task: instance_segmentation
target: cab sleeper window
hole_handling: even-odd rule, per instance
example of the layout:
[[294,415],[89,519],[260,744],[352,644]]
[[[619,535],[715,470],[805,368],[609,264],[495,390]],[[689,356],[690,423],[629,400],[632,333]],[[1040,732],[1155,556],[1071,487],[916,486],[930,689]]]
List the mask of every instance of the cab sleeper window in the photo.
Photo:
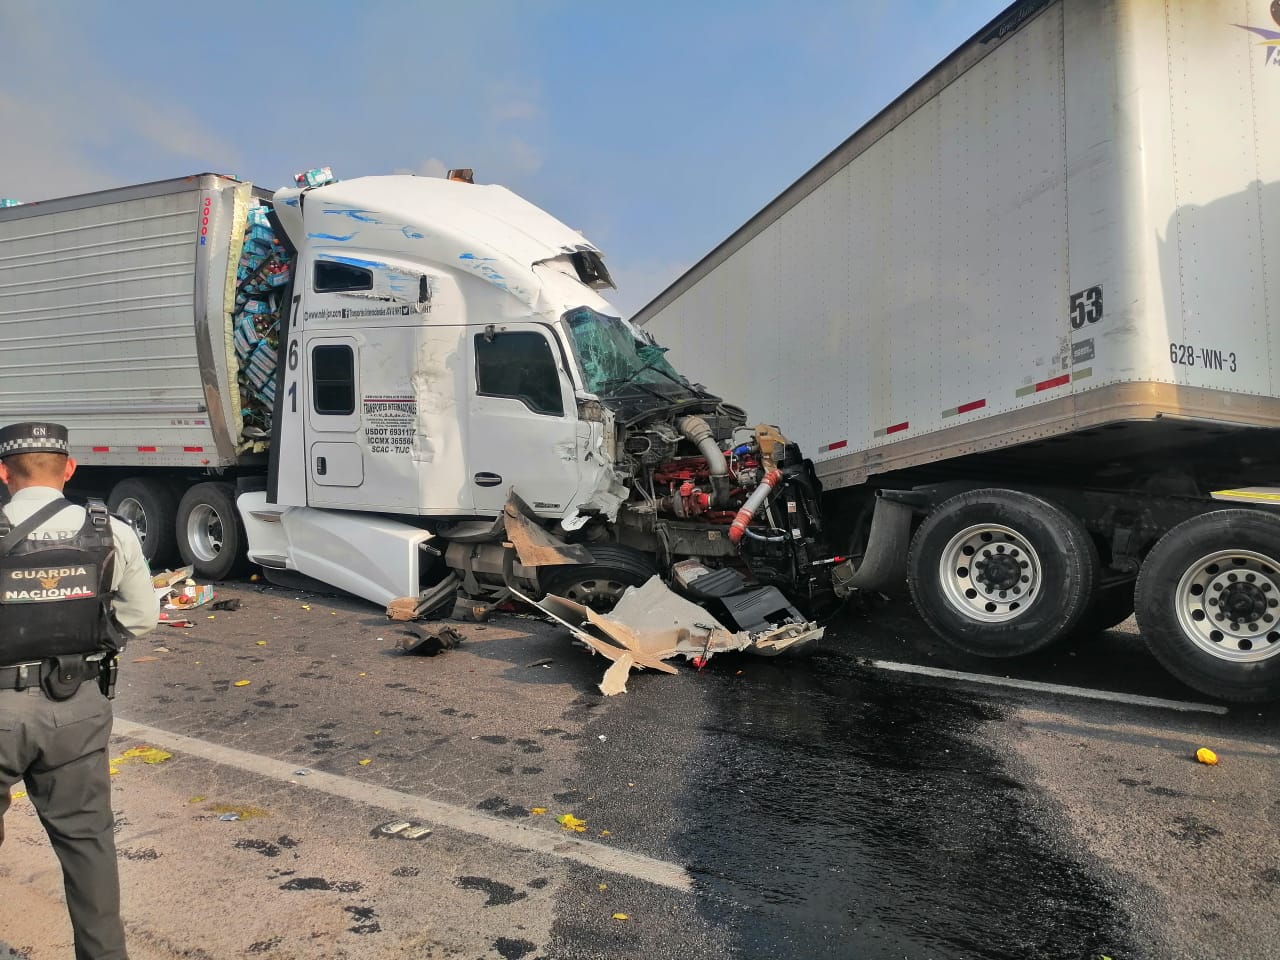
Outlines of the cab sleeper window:
[[349,345],[320,345],[313,348],[311,353],[312,367],[313,402],[317,414],[346,416],[354,413],[355,384],[354,353]]
[[521,400],[534,413],[563,417],[564,410],[557,365],[551,348],[545,337],[535,332],[508,332],[488,335],[478,334],[475,339],[477,390],[479,395]]
[[373,288],[372,272],[366,269],[329,261],[317,260],[314,264],[314,289],[316,293],[336,292],[369,291]]

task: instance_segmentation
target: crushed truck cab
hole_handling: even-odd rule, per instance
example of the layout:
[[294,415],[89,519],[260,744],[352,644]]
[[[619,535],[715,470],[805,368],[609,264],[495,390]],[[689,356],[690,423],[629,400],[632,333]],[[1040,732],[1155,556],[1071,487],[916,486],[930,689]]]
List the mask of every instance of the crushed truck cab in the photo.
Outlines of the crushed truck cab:
[[[277,192],[273,214],[296,253],[281,342],[267,488],[239,494],[250,559],[270,571],[295,571],[380,603],[426,594],[451,574],[465,597],[555,594],[602,612],[657,573],[669,581],[675,564],[697,558],[700,570],[739,591],[773,585],[802,606],[826,594],[831,562],[823,543],[813,467],[774,426],[749,426],[742,410],[703,390],[672,367],[660,345],[621,316],[600,293],[613,285],[600,251],[575,231],[500,186],[387,175]],[[785,623],[795,612],[781,595],[759,600]]]

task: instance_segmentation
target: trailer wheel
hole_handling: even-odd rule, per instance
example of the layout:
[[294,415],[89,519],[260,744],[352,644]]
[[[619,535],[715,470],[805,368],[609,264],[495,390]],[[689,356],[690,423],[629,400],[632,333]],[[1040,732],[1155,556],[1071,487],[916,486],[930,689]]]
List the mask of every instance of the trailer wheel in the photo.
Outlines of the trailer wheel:
[[247,564],[243,528],[234,504],[233,487],[226,483],[209,482],[195,485],[184,494],[178,508],[177,525],[178,548],[185,563],[192,564],[198,577],[213,580],[224,580],[243,572]]
[[175,529],[178,499],[168,482],[160,479],[144,478],[129,478],[120,481],[113,487],[107,499],[107,504],[110,511],[128,521],[138,534],[144,557],[152,568],[169,564],[175,553]]
[[1217,698],[1245,703],[1280,698],[1280,518],[1254,509],[1231,509],[1211,512],[1183,522],[1165,534],[1148,555],[1139,574],[1136,593],[1137,616],[1145,641],[1155,657],[1167,670],[1190,687]]
[[539,583],[545,593],[565,597],[601,613],[612,610],[628,586],[641,586],[657,573],[650,558],[640,550],[615,544],[587,544],[594,559],[591,564],[563,565],[540,568]]
[[1080,623],[1096,591],[1098,562],[1096,548],[1080,520],[1041,498],[1012,490],[984,489],[964,493],[941,503],[924,521],[913,538],[908,559],[908,584],[918,612],[940,638],[963,652],[986,657],[1014,657],[1037,651],[1068,635]]

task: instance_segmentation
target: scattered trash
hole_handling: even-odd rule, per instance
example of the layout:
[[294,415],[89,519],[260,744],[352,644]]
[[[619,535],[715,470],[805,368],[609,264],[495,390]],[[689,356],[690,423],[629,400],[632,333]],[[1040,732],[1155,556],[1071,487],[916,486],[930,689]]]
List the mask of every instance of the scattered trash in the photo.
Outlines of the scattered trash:
[[233,685],[237,687],[243,687],[251,684],[251,680],[246,679],[235,681]]
[[607,736],[602,734],[598,735],[597,739],[603,742],[607,741]]
[[586,822],[577,818],[573,814],[569,813],[558,816],[556,819],[563,829],[580,833],[585,831],[587,826]]
[[110,760],[110,764],[117,765],[133,760],[139,760],[150,765],[158,764],[171,759],[172,754],[158,748],[144,745],[127,750],[119,756]]
[[461,581],[456,573],[451,573],[438,584],[427,589],[417,596],[395,598],[387,605],[386,614],[389,619],[397,621],[407,621],[427,616],[447,605],[451,605],[454,601]]
[[153,647],[153,653],[167,653],[165,654],[172,652],[166,647],[161,646],[157,647]]
[[376,837],[391,837],[408,840],[418,840],[432,834],[432,828],[420,823],[400,820],[386,823],[375,828],[372,834]]
[[298,770],[294,771],[294,776],[306,776],[311,774],[313,772],[307,768],[303,768]]
[[1218,762],[1218,757],[1215,752],[1207,748],[1199,748],[1196,752],[1195,757],[1200,763],[1208,765],[1216,765]]
[[312,609],[311,606],[307,604],[303,604],[302,609],[306,611],[310,611]]
[[526,668],[543,667],[548,666],[554,663],[554,660],[550,658],[539,659],[525,665]]
[[598,889],[603,892],[608,889],[607,883],[598,883]]
[[608,830],[601,830],[599,833],[600,836],[605,837],[611,836],[611,832]]
[[242,605],[242,601],[238,598],[228,598],[213,602],[210,606],[210,610],[232,612],[238,610]]
[[227,822],[239,821],[241,818],[239,814],[234,812],[226,813],[219,816],[218,821]]
[[629,915],[622,913],[614,913],[611,918],[618,921],[625,921],[629,919]]
[[396,647],[404,654],[427,656],[434,656],[446,650],[456,648],[465,638],[450,626],[445,625],[432,630],[412,626],[408,626],[403,632],[405,637],[396,641]]
[[264,646],[267,645],[267,641],[265,641],[259,640],[261,641],[256,641],[256,645],[260,646]]
[[372,760],[367,758],[366,759],[362,759],[358,761],[358,765],[365,766],[371,764]]
[[531,814],[536,815],[542,815],[547,812],[547,808],[541,807],[533,807],[530,811]]
[[214,804],[204,809],[219,815],[219,819],[230,819],[245,820],[268,817],[270,815],[267,810],[251,806],[246,806],[226,804]]

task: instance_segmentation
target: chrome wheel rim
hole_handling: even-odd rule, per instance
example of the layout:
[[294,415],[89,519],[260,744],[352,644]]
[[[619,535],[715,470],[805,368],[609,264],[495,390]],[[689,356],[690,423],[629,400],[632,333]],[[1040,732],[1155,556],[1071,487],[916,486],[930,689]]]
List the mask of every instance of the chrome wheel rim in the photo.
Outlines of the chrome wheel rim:
[[991,523],[971,526],[957,533],[944,548],[939,568],[939,578],[946,601],[963,616],[985,623],[1004,623],[1023,615],[1041,590],[1043,579],[1042,565],[1037,553],[1026,538],[1010,527]]
[[1223,550],[1209,555],[1191,564],[1178,583],[1175,595],[1177,620],[1185,635],[1201,650],[1221,660],[1239,663],[1258,662],[1280,653],[1280,563],[1267,555],[1247,550]]
[[147,519],[145,509],[139,500],[130,497],[121,500],[116,509],[117,515],[129,522],[135,531],[141,544],[145,547],[147,540]]
[[187,540],[195,559],[206,562],[210,562],[217,559],[223,547],[224,537],[221,518],[214,508],[206,504],[200,504],[192,509],[187,522]]
[[598,613],[608,612],[617,604],[628,585],[620,581],[602,577],[597,577],[576,582],[566,587],[560,595],[566,598],[589,608]]

